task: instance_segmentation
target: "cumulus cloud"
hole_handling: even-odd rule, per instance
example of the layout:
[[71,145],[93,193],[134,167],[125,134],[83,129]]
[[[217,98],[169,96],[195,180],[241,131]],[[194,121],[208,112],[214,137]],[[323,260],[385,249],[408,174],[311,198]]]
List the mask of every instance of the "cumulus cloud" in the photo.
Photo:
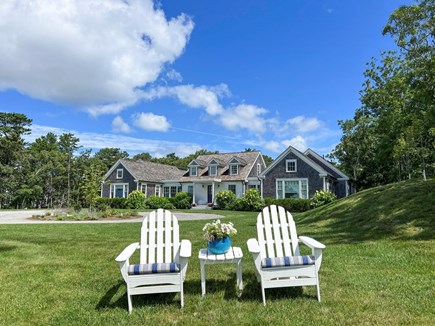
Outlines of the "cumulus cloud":
[[119,116],[116,116],[112,122],[112,131],[117,132],[128,133],[132,132],[132,130],[128,124]]
[[284,127],[286,129],[290,129],[297,133],[301,133],[312,132],[318,129],[322,126],[322,124],[318,119],[314,118],[308,118],[304,116],[296,116],[296,117],[289,119],[285,122]]
[[159,87],[151,89],[141,95],[144,100],[153,100],[168,97],[174,97],[180,102],[192,108],[200,109],[204,109],[209,115],[214,116],[222,113],[225,110],[219,101],[219,97],[226,96],[229,92],[228,87],[224,84],[213,87],[204,86],[182,85],[170,87]]
[[242,104],[228,109],[221,115],[220,120],[222,125],[229,130],[246,129],[254,133],[263,133],[265,130],[265,120],[261,117],[268,111],[263,108],[252,105]]
[[184,50],[194,25],[191,19],[183,14],[171,19],[167,20],[163,11],[155,7],[153,0],[96,0],[78,1],[64,0],[28,1],[10,0],[0,2],[0,90],[13,89],[32,97],[58,103],[90,107],[90,112],[95,115],[102,113],[118,113],[126,106],[135,102],[138,94],[135,89],[156,81],[165,64],[173,62]]
[[306,139],[305,139],[301,136],[299,135],[291,139],[282,141],[282,143],[286,148],[290,146],[291,146],[301,151],[305,151],[308,147]]
[[164,132],[168,131],[171,125],[170,124],[167,120],[165,116],[157,115],[156,115],[152,113],[139,113],[141,114],[137,114],[133,115],[134,123],[134,125],[144,130],[149,131],[157,131]]

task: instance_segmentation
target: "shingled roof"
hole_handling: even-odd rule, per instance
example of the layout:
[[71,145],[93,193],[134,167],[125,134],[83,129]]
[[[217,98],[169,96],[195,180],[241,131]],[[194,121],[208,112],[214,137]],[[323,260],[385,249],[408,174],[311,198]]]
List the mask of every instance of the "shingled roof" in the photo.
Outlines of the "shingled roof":
[[[218,162],[225,162],[224,167],[220,168],[217,176],[213,176],[213,178],[220,179],[223,181],[240,180],[245,180],[248,178],[250,171],[251,171],[256,160],[261,153],[257,151],[253,151],[251,152],[243,152],[227,153],[217,154],[201,155],[197,157],[194,161],[203,161],[207,164],[205,168],[201,169],[198,176],[189,176],[187,172],[184,177],[181,178],[180,182],[188,182],[209,179],[211,178],[208,173],[208,165],[212,160],[216,160]],[[235,175],[230,175],[229,170],[229,163],[233,158],[237,159],[240,163],[239,170],[239,174]]]
[[174,166],[139,160],[121,159],[119,162],[138,180],[142,181],[151,182],[161,182],[165,180],[178,180],[182,177],[185,172],[181,170]]

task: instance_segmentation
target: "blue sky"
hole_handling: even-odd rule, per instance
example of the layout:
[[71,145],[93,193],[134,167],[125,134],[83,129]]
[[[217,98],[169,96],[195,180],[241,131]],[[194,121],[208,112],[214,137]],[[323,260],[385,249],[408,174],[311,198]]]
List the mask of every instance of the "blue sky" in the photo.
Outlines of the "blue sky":
[[382,36],[381,31],[391,13],[400,6],[414,3],[406,0],[330,0],[223,0],[215,1],[193,0],[164,0],[158,3],[148,0],[90,0],[86,1],[60,0],[31,1],[4,0],[0,6],[0,111],[22,113],[33,119],[31,141],[49,132],[59,134],[70,132],[80,138],[81,146],[95,150],[106,147],[118,147],[132,154],[147,152],[158,157],[174,152],[181,158],[201,149],[231,152],[254,148],[274,158],[290,145],[302,150],[310,148],[321,154],[328,154],[339,141],[341,134],[337,121],[351,118],[359,105],[359,92],[362,88],[365,65],[373,57],[379,57],[381,51],[395,48],[392,39]]

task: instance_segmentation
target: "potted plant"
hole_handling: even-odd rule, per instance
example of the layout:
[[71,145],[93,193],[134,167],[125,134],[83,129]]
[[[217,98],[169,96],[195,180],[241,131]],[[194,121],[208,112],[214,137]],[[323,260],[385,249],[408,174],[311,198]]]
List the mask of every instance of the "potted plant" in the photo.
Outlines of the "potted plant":
[[235,236],[237,234],[237,230],[234,227],[233,223],[222,223],[219,219],[210,223],[206,223],[203,229],[204,234],[204,238],[208,241],[208,249],[211,253],[216,254],[224,254],[230,249],[231,245],[231,236]]

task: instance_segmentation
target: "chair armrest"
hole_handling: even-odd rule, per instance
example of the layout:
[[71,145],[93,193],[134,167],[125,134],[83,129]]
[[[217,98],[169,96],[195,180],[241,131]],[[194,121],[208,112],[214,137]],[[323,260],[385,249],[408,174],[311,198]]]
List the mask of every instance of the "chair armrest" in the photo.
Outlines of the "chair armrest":
[[260,253],[260,248],[257,239],[253,238],[252,238],[247,241],[247,244],[249,252],[254,253]]
[[139,246],[139,242],[135,242],[137,243],[133,243],[126,247],[115,259],[118,263],[121,263],[127,261],[132,256],[136,249],[137,249],[141,246]]
[[326,246],[319,242],[318,241],[306,236],[301,236],[300,235],[299,240],[309,247],[313,249],[324,249],[325,247]]
[[180,250],[180,257],[187,258],[191,256],[191,242],[188,240],[183,240],[181,241]]

